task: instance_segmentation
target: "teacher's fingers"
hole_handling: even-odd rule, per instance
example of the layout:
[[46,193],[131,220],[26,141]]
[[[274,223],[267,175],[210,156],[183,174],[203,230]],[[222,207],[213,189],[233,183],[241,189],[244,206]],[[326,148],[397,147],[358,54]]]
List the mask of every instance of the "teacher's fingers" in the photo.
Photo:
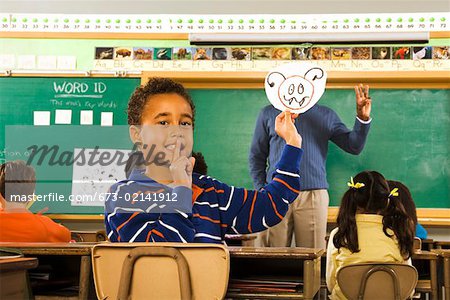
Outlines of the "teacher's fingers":
[[354,88],[356,96],[357,99],[361,98],[361,92],[359,86],[355,86]]
[[365,85],[364,92],[364,94],[365,98],[369,98],[369,85]]

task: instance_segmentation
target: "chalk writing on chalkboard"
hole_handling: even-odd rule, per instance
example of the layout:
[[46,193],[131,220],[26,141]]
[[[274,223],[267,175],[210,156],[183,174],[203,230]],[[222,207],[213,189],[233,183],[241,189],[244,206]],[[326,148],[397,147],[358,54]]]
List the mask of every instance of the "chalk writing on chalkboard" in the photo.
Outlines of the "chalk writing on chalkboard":
[[[53,86],[55,93],[59,96],[75,97],[77,96],[88,97],[101,98],[101,94],[105,93],[107,90],[107,86],[102,82],[94,82],[90,84],[83,82],[76,82],[65,81],[61,82],[53,82]],[[92,94],[86,94],[88,93],[94,93]]]
[[117,101],[111,100],[105,100],[104,97],[107,90],[107,85],[102,82],[88,82],[90,83],[73,81],[61,81],[57,82],[55,81],[52,86],[54,94],[52,99],[50,99],[50,103],[54,106],[59,107],[76,107],[89,109],[100,108],[114,109],[118,107]]

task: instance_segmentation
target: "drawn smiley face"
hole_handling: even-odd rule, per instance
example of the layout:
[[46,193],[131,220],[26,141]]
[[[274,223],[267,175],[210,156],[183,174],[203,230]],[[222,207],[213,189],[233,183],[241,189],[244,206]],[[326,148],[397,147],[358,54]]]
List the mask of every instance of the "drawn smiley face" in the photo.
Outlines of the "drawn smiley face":
[[287,64],[270,73],[266,77],[265,90],[269,100],[276,108],[282,111],[288,110],[295,113],[303,113],[315,105],[322,95],[325,89],[326,79],[326,72],[321,68],[317,66],[309,64]]
[[306,79],[300,76],[296,75],[287,78],[281,83],[278,89],[278,97],[283,105],[287,108],[291,110],[296,110],[308,105],[311,100],[313,96],[314,91],[314,87],[312,83]]

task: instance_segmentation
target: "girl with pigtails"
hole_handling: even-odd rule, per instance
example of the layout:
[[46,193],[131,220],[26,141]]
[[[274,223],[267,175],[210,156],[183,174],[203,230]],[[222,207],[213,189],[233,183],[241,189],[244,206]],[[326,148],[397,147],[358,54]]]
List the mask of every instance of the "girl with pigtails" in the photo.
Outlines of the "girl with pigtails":
[[343,196],[337,219],[337,227],[330,234],[327,251],[327,265],[326,276],[327,286],[331,294],[331,299],[346,299],[339,287],[336,280],[337,270],[345,265],[368,262],[378,262],[409,263],[409,259],[413,253],[413,244],[415,229],[415,224],[413,218],[407,214],[401,201],[399,201],[397,188],[390,190],[389,185],[383,175],[375,171],[363,171],[350,179],[348,183],[349,188]]

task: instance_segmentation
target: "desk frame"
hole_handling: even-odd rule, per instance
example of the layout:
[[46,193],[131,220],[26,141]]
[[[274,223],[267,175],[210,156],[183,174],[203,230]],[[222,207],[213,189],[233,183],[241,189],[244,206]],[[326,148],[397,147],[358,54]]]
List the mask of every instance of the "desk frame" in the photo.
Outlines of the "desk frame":
[[[412,260],[429,260],[430,270],[430,280],[419,280],[418,284],[415,291],[430,293],[430,300],[438,300],[439,296],[437,277],[437,263],[439,258],[437,253],[432,252],[428,251],[424,251],[420,250],[415,252],[412,256]],[[429,282],[429,287],[427,286]]]
[[450,299],[450,249],[434,249],[432,251],[438,254],[443,259],[444,277],[444,291],[445,299]]
[[91,257],[92,247],[98,243],[75,243],[71,244],[63,243],[0,243],[0,247],[8,247],[18,249],[26,256],[80,256],[80,268],[79,289],[79,293],[78,295],[80,300],[87,300],[89,296],[89,292],[91,271]]
[[324,249],[292,248],[266,248],[244,247],[229,247],[230,258],[267,259],[297,259],[303,261],[303,285],[304,283],[303,293],[299,294],[289,293],[282,293],[278,294],[274,293],[247,293],[231,292],[227,293],[227,297],[235,298],[258,299],[313,299],[320,289],[321,279],[321,275],[320,271],[321,265],[321,257],[324,253]]

